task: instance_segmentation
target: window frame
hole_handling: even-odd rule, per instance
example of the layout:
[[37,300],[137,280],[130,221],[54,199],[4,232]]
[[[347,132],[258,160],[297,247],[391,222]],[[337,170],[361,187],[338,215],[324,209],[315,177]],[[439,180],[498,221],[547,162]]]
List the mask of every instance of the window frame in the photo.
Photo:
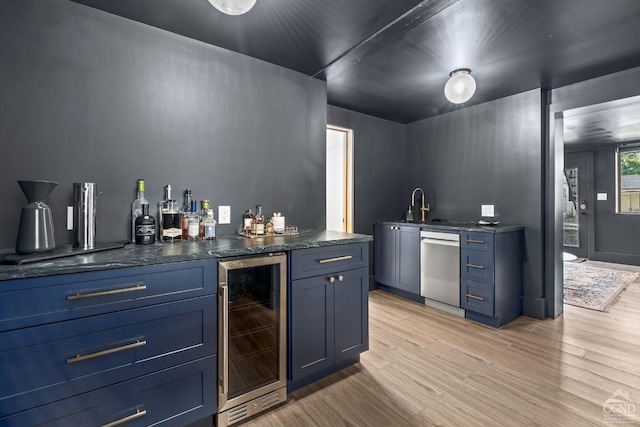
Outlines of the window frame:
[[615,171],[616,175],[615,184],[616,205],[615,210],[616,214],[629,215],[640,215],[640,210],[636,212],[622,211],[622,188],[621,157],[626,153],[634,152],[640,154],[640,141],[627,144],[620,144],[616,146],[615,155]]

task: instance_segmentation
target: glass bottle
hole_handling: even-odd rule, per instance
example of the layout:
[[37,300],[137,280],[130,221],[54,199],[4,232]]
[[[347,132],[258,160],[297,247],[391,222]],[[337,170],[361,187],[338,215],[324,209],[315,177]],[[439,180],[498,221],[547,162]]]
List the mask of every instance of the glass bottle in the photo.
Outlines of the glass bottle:
[[178,242],[182,241],[182,228],[180,207],[177,201],[171,198],[171,185],[167,185],[165,189],[165,200],[159,203],[159,214],[160,236],[160,241],[164,243],[174,242]]
[[210,208],[208,200],[207,203],[203,205],[203,209],[204,215],[201,216],[202,220],[202,240],[215,240],[217,236],[216,235],[216,227],[217,223],[214,217],[214,211]]
[[191,211],[192,192],[191,189],[186,189],[184,196],[184,202],[182,210],[182,236],[183,240],[188,240],[188,217]]
[[186,216],[187,218],[187,231],[188,229],[187,237],[189,241],[194,241],[199,240],[200,236],[200,217],[196,210],[197,210],[197,205],[195,201],[191,201],[190,204],[191,204],[190,211]]
[[142,215],[136,218],[135,223],[135,243],[143,245],[155,243],[156,227],[155,219],[149,215],[149,203],[142,203]]
[[148,202],[145,197],[145,183],[143,179],[137,179],[137,195],[135,200],[133,200],[131,207],[131,241],[134,242],[136,241],[135,225],[136,218],[142,215],[142,205]]
[[253,212],[249,208],[245,213],[243,217],[243,231],[247,234],[251,233],[253,224],[254,216]]
[[268,218],[265,225],[265,234],[270,235],[274,234],[275,228],[274,230],[274,225],[272,219],[273,218]]
[[253,234],[258,235],[264,235],[265,231],[265,227],[264,218],[262,214],[262,207],[259,203],[256,207],[256,213],[253,224]]

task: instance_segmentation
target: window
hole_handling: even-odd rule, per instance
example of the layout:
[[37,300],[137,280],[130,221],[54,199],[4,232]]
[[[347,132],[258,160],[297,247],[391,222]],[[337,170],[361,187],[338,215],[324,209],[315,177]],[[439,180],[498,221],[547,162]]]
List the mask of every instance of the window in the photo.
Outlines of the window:
[[617,212],[627,214],[640,214],[640,144],[635,144],[631,146],[619,146],[617,150]]

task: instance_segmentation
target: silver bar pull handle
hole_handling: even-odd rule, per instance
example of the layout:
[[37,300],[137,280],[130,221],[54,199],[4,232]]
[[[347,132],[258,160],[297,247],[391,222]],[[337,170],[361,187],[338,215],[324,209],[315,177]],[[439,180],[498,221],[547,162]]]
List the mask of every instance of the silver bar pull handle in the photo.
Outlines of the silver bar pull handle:
[[229,371],[229,341],[228,337],[229,327],[229,310],[228,305],[229,303],[228,286],[220,286],[220,290],[222,299],[222,340],[221,359],[222,357],[222,372],[220,377],[222,393],[226,395],[228,393]]
[[487,243],[483,240],[477,240],[471,239],[467,239],[467,243],[480,244],[484,244]]
[[349,260],[353,258],[351,255],[345,255],[347,256],[342,256],[333,258],[325,259],[318,260],[319,263],[322,264],[328,263],[341,261],[345,260]]
[[77,354],[75,357],[67,359],[68,364],[74,363],[90,359],[107,355],[136,348],[146,346],[147,342],[146,340],[142,341],[138,340],[134,343],[133,343],[97,352],[84,355]]
[[145,416],[147,412],[148,411],[144,410],[136,409],[136,413],[133,414],[107,424],[102,425],[101,427],[114,427]]
[[485,269],[486,267],[481,265],[471,264],[466,264],[467,267],[479,269]]
[[70,295],[65,298],[68,300],[76,300],[86,298],[98,297],[123,293],[135,291],[145,290],[147,287],[143,281],[132,286],[123,288],[113,289],[101,291],[85,293],[77,293],[74,295]]
[[466,296],[469,298],[476,299],[474,300],[484,301],[485,299],[485,298],[477,296],[470,294],[467,293]]

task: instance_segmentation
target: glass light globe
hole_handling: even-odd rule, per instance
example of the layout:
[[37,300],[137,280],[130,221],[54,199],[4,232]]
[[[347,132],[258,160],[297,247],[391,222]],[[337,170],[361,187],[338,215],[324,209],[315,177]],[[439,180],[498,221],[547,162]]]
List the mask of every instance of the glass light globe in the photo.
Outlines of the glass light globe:
[[467,102],[474,94],[476,89],[476,83],[474,78],[470,74],[470,69],[460,69],[452,72],[449,79],[446,84],[444,90],[445,97],[451,102],[455,104],[459,104]]
[[249,11],[255,4],[257,0],[208,0],[215,8],[224,13],[230,15],[240,15],[245,13]]

